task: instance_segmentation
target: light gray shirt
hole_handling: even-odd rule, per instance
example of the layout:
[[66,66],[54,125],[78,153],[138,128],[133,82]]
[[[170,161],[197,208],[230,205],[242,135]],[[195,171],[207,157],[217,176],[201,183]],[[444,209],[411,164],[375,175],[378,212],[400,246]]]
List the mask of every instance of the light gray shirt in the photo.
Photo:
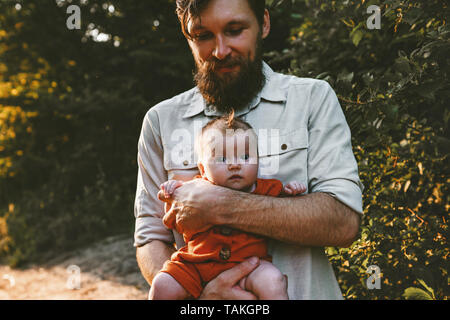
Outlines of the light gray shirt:
[[[253,127],[258,135],[259,177],[278,179],[284,184],[295,180],[309,187],[307,193],[324,191],[362,215],[362,185],[359,178],[357,164],[352,151],[350,131],[335,93],[326,81],[285,75],[275,72],[264,62],[263,69],[267,81],[261,91],[246,108],[235,113]],[[150,109],[145,116],[138,144],[138,178],[134,212],[136,217],[135,232],[135,247],[141,246],[153,240],[160,240],[169,243],[176,243],[178,248],[184,245],[183,238],[176,231],[168,229],[163,225],[164,204],[156,198],[160,185],[169,179],[187,180],[197,173],[197,159],[194,150],[195,136],[208,121],[221,114],[206,104],[197,87],[158,104]],[[331,266],[322,247],[307,247],[285,243],[270,239],[267,244],[275,266],[288,276],[288,292],[290,299],[342,299],[342,295]]]

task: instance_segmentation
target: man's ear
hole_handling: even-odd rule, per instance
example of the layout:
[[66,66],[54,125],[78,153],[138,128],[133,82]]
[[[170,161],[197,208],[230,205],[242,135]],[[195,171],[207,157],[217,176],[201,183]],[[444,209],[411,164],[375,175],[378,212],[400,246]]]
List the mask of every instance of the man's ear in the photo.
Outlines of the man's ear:
[[263,22],[262,31],[261,36],[262,34],[262,39],[264,39],[269,35],[270,31],[270,18],[269,11],[266,9],[265,9]]

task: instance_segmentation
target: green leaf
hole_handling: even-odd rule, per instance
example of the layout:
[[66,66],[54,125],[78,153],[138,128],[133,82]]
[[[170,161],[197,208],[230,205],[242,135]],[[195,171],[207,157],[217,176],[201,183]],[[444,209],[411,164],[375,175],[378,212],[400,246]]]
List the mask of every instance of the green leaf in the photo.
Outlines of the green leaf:
[[414,24],[421,16],[422,14],[422,9],[418,8],[412,8],[406,12],[403,16],[403,20],[410,25]]
[[358,45],[361,40],[363,36],[363,32],[361,30],[357,30],[354,32],[352,32],[352,36],[351,34],[353,44],[356,46],[358,46]]
[[353,79],[354,75],[354,72],[346,73],[348,72],[343,72],[338,75],[337,81],[341,81],[345,83],[350,84]]
[[402,57],[399,58],[395,60],[395,68],[400,72],[405,74],[409,74],[411,73],[411,69],[409,63],[409,62],[406,58]]
[[406,298],[408,300],[433,300],[433,299],[425,290],[418,288],[414,287],[410,287],[406,289],[405,290],[402,296]]
[[434,290],[425,283],[424,280],[420,279],[418,279],[418,282],[427,290],[431,293],[431,297],[434,299],[435,298],[434,294]]

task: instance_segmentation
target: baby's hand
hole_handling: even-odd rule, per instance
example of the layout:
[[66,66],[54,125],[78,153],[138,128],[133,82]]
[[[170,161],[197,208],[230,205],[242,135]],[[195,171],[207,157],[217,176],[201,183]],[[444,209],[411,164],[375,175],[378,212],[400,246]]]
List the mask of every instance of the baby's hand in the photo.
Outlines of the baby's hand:
[[293,182],[290,182],[283,187],[283,190],[285,194],[293,196],[304,193],[306,190],[306,186],[296,181],[291,181]]
[[183,182],[178,180],[169,180],[160,185],[161,190],[164,192],[164,197],[166,198],[170,198],[175,190],[183,184]]

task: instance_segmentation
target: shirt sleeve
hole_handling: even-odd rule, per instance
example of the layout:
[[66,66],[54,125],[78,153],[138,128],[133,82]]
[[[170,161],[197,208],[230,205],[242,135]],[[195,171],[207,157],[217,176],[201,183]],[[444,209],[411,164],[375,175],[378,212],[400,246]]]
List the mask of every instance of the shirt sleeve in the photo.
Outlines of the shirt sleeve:
[[350,129],[346,121],[345,117],[335,93],[328,83],[319,79],[312,87],[310,109],[308,124],[309,133],[308,162],[308,180],[310,192],[324,192],[329,194],[359,213],[363,214],[362,201],[362,192],[364,188],[359,178],[357,163],[352,150]]
[[135,219],[134,247],[139,247],[153,240],[159,240],[171,243],[175,242],[172,231],[164,226],[162,219],[164,212],[164,203],[157,199],[160,184],[167,180],[167,173],[163,165],[163,153],[158,116],[155,110],[150,109],[144,119],[141,132],[138,143],[138,153],[137,157],[138,169],[137,186],[134,209]]

